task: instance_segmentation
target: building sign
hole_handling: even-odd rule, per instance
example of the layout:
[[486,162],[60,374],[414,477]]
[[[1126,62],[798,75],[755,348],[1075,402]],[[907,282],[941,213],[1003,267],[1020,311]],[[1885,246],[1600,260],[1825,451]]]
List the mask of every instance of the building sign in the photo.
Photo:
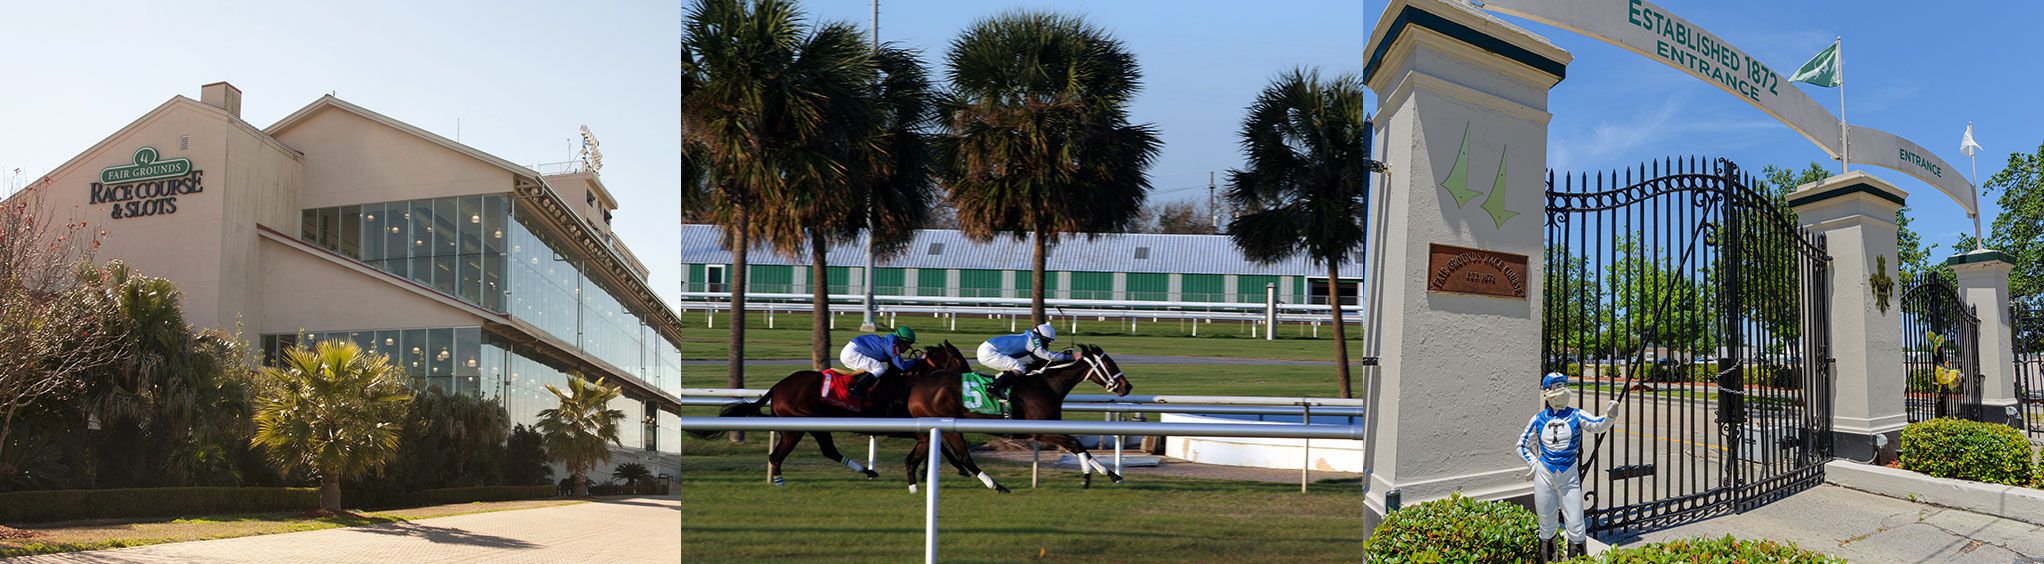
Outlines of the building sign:
[[[1712,33],[1646,0],[1489,0],[1482,3],[1483,9],[1512,15],[1565,29],[1629,50],[1689,74],[1741,99],[1789,127],[1837,159],[1845,147],[1840,120],[1806,93],[1788,84],[1786,77]],[[1972,183],[1958,174],[1943,174],[1952,168],[1934,154],[1894,134],[1853,124],[1849,132],[1850,160],[1854,163],[1887,168],[1913,176],[1943,191],[1971,215],[1978,211]]]
[[1431,243],[1427,285],[1427,291],[1472,294],[1527,299],[1526,277],[1528,256]]
[[135,152],[132,164],[111,166],[101,170],[101,181],[91,183],[90,205],[111,204],[111,219],[170,214],[177,212],[176,196],[203,192],[202,171],[194,170],[188,158],[158,160],[158,152],[150,147],[142,147]]

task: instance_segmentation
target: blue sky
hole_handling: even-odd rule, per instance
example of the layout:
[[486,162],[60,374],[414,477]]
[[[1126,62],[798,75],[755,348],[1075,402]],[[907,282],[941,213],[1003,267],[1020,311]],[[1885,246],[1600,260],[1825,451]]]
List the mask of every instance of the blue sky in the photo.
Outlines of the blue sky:
[[[653,271],[652,285],[670,300],[677,290],[675,250],[679,3],[672,1],[247,3],[246,2],[19,2],[4,9],[8,27],[0,43],[0,187],[12,186],[14,167],[32,178],[58,165],[174,94],[196,97],[198,84],[228,79],[245,91],[244,118],[262,127],[327,92],[452,138],[459,120],[461,141],[519,163],[570,160],[577,125],[588,124],[604,142],[606,182],[622,202],[616,227]],[[1670,10],[1709,29],[1779,70],[1793,69],[1840,34],[1845,35],[1850,118],[1915,140],[1962,168],[1957,138],[1966,121],[1978,121],[1982,178],[2000,169],[2008,153],[2044,143],[2044,108],[2033,102],[2042,79],[2032,59],[2044,46],[2032,23],[2044,18],[2044,3],[1774,2],[1743,1],[1666,3]],[[1083,13],[1127,42],[1143,66],[1147,86],[1131,109],[1136,120],[1157,124],[1166,147],[1151,175],[1158,200],[1204,199],[1207,174],[1240,165],[1235,135],[1242,109],[1272,76],[1294,66],[1317,66],[1331,73],[1360,71],[1363,43],[1385,3],[1333,2],[898,0],[882,4],[881,39],[921,49],[934,65],[950,40],[971,21],[1020,6]],[[1763,164],[1803,165],[1824,157],[1816,147],[1730,95],[1664,65],[1597,41],[1529,22],[1520,22],[1576,55],[1552,98],[1550,165],[1575,170],[1611,169],[1662,155],[1723,155],[1756,170]],[[1972,229],[1956,206],[1925,183],[1875,168],[1911,194],[1919,229],[1946,253],[1955,234]],[[807,2],[812,18],[871,22],[871,4],[864,0]],[[1797,85],[1835,110],[1836,92]],[[1982,200],[1991,218],[1992,195]]]
[[[2001,169],[2009,152],[2035,149],[2044,139],[2044,109],[2034,102],[2041,78],[2031,57],[2044,50],[2044,37],[2031,26],[2044,16],[2040,3],[1692,1],[1668,0],[1661,4],[1784,72],[1792,71],[1838,36],[1845,36],[1849,119],[1913,139],[1962,169],[1967,160],[1956,148],[1965,122],[1976,121],[1976,137],[1985,147],[1978,172],[1984,178]],[[880,38],[925,50],[925,61],[939,65],[948,42],[974,20],[1019,7],[1082,13],[1126,42],[1141,62],[1147,86],[1131,108],[1134,119],[1158,125],[1166,147],[1151,175],[1157,200],[1204,199],[1207,173],[1240,165],[1235,133],[1244,107],[1273,75],[1294,66],[1317,66],[1330,73],[1360,71],[1363,45],[1386,3],[1318,1],[1256,2],[882,1]],[[1738,99],[1672,68],[1605,43],[1532,22],[1505,17],[1546,36],[1575,55],[1566,78],[1551,95],[1550,167],[1572,170],[1609,169],[1671,154],[1724,156],[1756,171],[1767,163],[1802,167],[1815,160],[1836,167],[1817,147]],[[1958,233],[1971,231],[1971,223],[1956,204],[1929,185],[1886,169],[1869,169],[1909,192],[1917,228],[1945,254]],[[812,17],[869,23],[872,16],[869,1],[809,2]],[[1834,112],[1837,91],[1797,85]],[[1993,196],[1982,197],[1989,219],[1994,215]]]
[[444,136],[460,141],[522,165],[572,160],[579,126],[587,124],[603,143],[605,182],[622,204],[613,226],[652,271],[650,284],[671,301],[678,290],[674,226],[678,223],[679,3],[674,1],[585,1],[581,2],[352,0],[347,2],[106,1],[84,2],[9,2],[0,11],[5,31],[0,33],[0,188],[14,187],[13,170],[19,166],[30,179],[53,169],[176,94],[197,99],[202,84],[226,79],[244,91],[243,119],[263,128],[327,93]]

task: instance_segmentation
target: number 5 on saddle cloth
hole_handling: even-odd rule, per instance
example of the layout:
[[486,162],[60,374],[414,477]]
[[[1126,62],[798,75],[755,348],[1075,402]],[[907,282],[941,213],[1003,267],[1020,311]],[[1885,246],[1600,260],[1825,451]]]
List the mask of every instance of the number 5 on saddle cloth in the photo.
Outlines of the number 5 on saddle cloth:
[[1009,408],[1008,402],[997,397],[990,391],[995,377],[968,371],[962,374],[960,386],[963,406],[971,413],[1007,417]]

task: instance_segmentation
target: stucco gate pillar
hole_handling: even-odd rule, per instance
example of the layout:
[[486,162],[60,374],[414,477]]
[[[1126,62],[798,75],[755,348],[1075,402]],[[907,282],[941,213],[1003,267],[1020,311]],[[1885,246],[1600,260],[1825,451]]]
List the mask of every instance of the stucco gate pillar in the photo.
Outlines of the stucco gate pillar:
[[1896,211],[1905,204],[1907,193],[1877,177],[1856,171],[1800,186],[1787,196],[1803,227],[1826,237],[1831,257],[1830,316],[1834,382],[1833,413],[1834,454],[1841,458],[1885,462],[1895,458],[1900,431],[1907,423],[1904,400],[1905,381],[1901,345],[1901,300],[1903,289],[1898,270]]
[[1994,250],[1982,249],[1950,257],[1946,263],[1956,274],[1958,290],[1965,303],[1974,307],[1980,320],[1978,351],[1982,381],[1980,414],[1983,421],[2009,423],[2018,407],[2014,391],[2015,372],[2009,294],[2009,276],[2014,266],[2007,254]]
[[1530,502],[1531,489],[1514,445],[1539,402],[1544,194],[1549,90],[1562,79],[1571,55],[1538,36],[1461,3],[1438,0],[1396,0],[1391,2],[1365,49],[1365,82],[1380,97],[1375,122],[1381,161],[1387,166],[1371,196],[1368,323],[1366,350],[1380,359],[1368,397],[1366,531],[1374,528],[1388,510],[1457,493],[1479,499]]

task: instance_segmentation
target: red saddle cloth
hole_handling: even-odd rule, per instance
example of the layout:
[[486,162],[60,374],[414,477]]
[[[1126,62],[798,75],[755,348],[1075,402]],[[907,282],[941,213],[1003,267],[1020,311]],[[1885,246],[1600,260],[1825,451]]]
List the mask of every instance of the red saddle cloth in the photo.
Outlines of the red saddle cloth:
[[825,402],[837,407],[852,411],[862,411],[863,407],[860,401],[850,396],[850,389],[856,378],[851,374],[839,372],[835,369],[825,369],[822,373],[822,387],[820,391],[821,399]]

